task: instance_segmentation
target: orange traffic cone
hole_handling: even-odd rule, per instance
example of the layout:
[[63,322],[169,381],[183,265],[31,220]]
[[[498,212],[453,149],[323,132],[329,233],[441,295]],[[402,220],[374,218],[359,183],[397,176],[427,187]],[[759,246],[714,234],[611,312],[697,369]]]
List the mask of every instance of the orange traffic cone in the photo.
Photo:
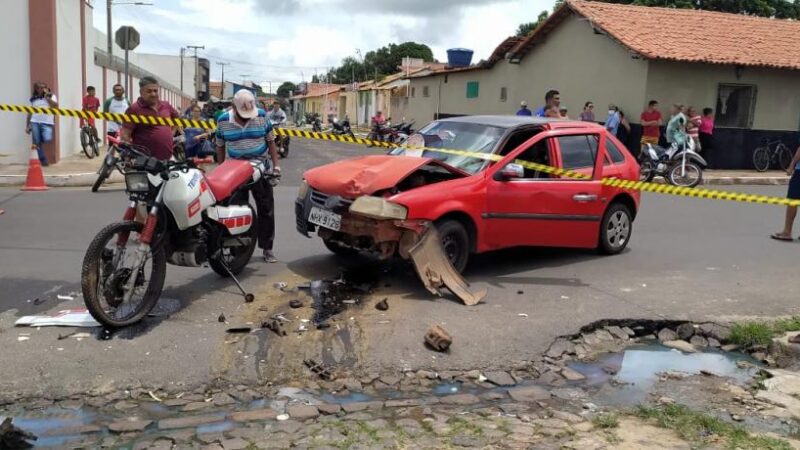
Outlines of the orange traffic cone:
[[29,159],[29,166],[25,186],[20,190],[27,191],[40,191],[49,190],[45,183],[44,176],[41,164],[39,160],[36,145],[31,145],[31,155]]

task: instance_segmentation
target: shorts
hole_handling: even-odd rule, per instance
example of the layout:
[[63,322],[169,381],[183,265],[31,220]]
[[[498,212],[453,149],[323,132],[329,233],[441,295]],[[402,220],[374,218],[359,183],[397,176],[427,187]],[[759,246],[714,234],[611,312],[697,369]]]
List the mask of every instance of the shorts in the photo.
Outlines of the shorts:
[[792,199],[800,200],[800,170],[795,170],[790,180],[788,189],[787,198]]
[[659,139],[658,137],[644,136],[642,136],[640,144],[643,148],[646,144],[652,144],[650,145],[656,146],[658,145]]

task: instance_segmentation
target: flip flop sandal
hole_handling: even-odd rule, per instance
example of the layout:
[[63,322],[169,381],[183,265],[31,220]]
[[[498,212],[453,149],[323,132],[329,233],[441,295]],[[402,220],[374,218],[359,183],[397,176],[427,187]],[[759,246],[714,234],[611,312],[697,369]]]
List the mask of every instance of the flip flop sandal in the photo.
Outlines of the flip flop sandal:
[[794,240],[792,237],[783,235],[776,233],[771,235],[770,234],[770,238],[777,240],[784,241],[792,241]]

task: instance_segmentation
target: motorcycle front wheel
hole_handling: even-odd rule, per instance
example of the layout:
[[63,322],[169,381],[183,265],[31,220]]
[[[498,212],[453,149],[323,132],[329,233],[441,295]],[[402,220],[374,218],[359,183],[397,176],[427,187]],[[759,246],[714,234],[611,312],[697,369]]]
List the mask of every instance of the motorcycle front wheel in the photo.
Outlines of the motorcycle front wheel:
[[110,176],[113,171],[114,167],[109,165],[104,161],[97,178],[92,187],[92,192],[97,192],[106,179]]
[[[131,221],[111,223],[98,233],[90,245],[84,258],[81,275],[82,292],[86,306],[92,316],[104,326],[112,328],[124,327],[138,322],[156,305],[163,288],[166,270],[166,256],[162,247],[151,248],[150,254],[139,267],[132,267],[138,250],[143,223]],[[135,270],[139,273],[133,288],[133,293],[127,302],[124,298],[126,285]]]
[[703,172],[702,168],[694,162],[687,161],[685,165],[685,170],[682,175],[682,163],[677,163],[670,168],[668,175],[668,181],[672,184],[681,187],[694,187],[698,185],[702,182]]

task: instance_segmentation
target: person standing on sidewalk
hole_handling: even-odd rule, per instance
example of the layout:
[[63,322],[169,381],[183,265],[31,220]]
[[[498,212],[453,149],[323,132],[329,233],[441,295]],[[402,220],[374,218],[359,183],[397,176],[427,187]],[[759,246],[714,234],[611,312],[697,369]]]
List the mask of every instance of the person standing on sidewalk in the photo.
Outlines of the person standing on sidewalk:
[[539,108],[534,114],[535,117],[549,117],[556,118],[560,117],[560,92],[556,90],[549,90],[545,96],[545,105]]
[[[54,116],[49,114],[43,114],[35,113],[27,115],[26,124],[26,133],[32,135],[32,143],[36,146],[39,159],[43,167],[49,164],[43,149],[42,144],[53,141],[54,131]],[[47,108],[58,108],[57,96],[51,92],[47,84],[43,82],[36,82],[33,87],[33,91],[30,101],[32,107]]]
[[[786,173],[791,176],[788,187],[787,198],[794,200],[800,200],[800,147],[799,145]],[[769,235],[773,239],[784,241],[793,241],[793,224],[797,214],[797,206],[787,206],[785,216],[785,222],[783,231]]]
[[671,145],[674,144],[680,148],[686,144],[688,137],[686,130],[686,124],[687,122],[686,117],[683,113],[683,105],[674,104],[671,109],[671,118],[667,125],[665,134],[667,142]]
[[618,109],[614,104],[610,104],[608,109],[608,113],[606,121],[604,126],[612,135],[616,136],[617,134],[620,123],[620,117]]
[[648,105],[648,107],[640,116],[640,121],[643,128],[643,132],[640,144],[642,148],[647,144],[657,146],[660,139],[660,127],[662,124],[662,115],[658,109],[659,103],[655,100],[651,100]]
[[[115,84],[112,89],[114,95],[106,100],[105,100],[103,108],[104,113],[124,114],[130,106],[130,103],[125,96],[125,88],[120,84]],[[114,121],[108,121],[107,126],[107,134],[112,136],[117,134],[121,128],[121,124]]]
[[522,101],[520,104],[520,108],[516,113],[517,116],[532,116],[532,111],[529,109],[526,101]]
[[706,152],[713,147],[713,136],[714,124],[713,109],[708,107],[703,109],[703,114],[699,130],[699,139],[701,144],[701,148],[705,150]]
[[702,148],[699,136],[699,132],[702,122],[702,118],[695,108],[691,105],[688,109],[688,119],[686,129],[688,135],[693,141],[695,145],[695,151],[699,152]]
[[[96,95],[96,90],[94,86],[87,86],[86,90],[86,94],[83,98],[82,103],[82,111],[97,112],[100,108],[100,102]],[[89,116],[86,120],[91,127],[93,131],[95,139],[99,139],[95,123],[95,119]],[[80,123],[80,127],[83,128],[85,119],[81,118]]]
[[[278,158],[273,129],[265,110],[257,108],[255,97],[251,91],[243,89],[234,94],[232,110],[221,115],[217,122],[216,140],[218,161],[222,163],[227,156],[234,159],[266,159],[273,173],[279,176],[281,172],[278,163]],[[273,247],[275,232],[274,201],[273,186],[268,178],[262,177],[251,189],[256,203],[258,244],[263,251],[264,260],[268,263],[276,263],[277,259],[273,252]]]
[[595,121],[594,109],[594,105],[591,101],[587,101],[580,115],[580,121],[593,122]]
[[[122,127],[121,137],[122,141],[142,146],[148,149],[151,156],[161,160],[169,160],[173,153],[173,127],[162,125],[149,125],[126,122]],[[180,117],[179,113],[167,102],[159,99],[159,83],[154,77],[146,76],[139,81],[140,91],[140,98],[126,110],[125,114],[132,115],[142,115],[176,119]]]

